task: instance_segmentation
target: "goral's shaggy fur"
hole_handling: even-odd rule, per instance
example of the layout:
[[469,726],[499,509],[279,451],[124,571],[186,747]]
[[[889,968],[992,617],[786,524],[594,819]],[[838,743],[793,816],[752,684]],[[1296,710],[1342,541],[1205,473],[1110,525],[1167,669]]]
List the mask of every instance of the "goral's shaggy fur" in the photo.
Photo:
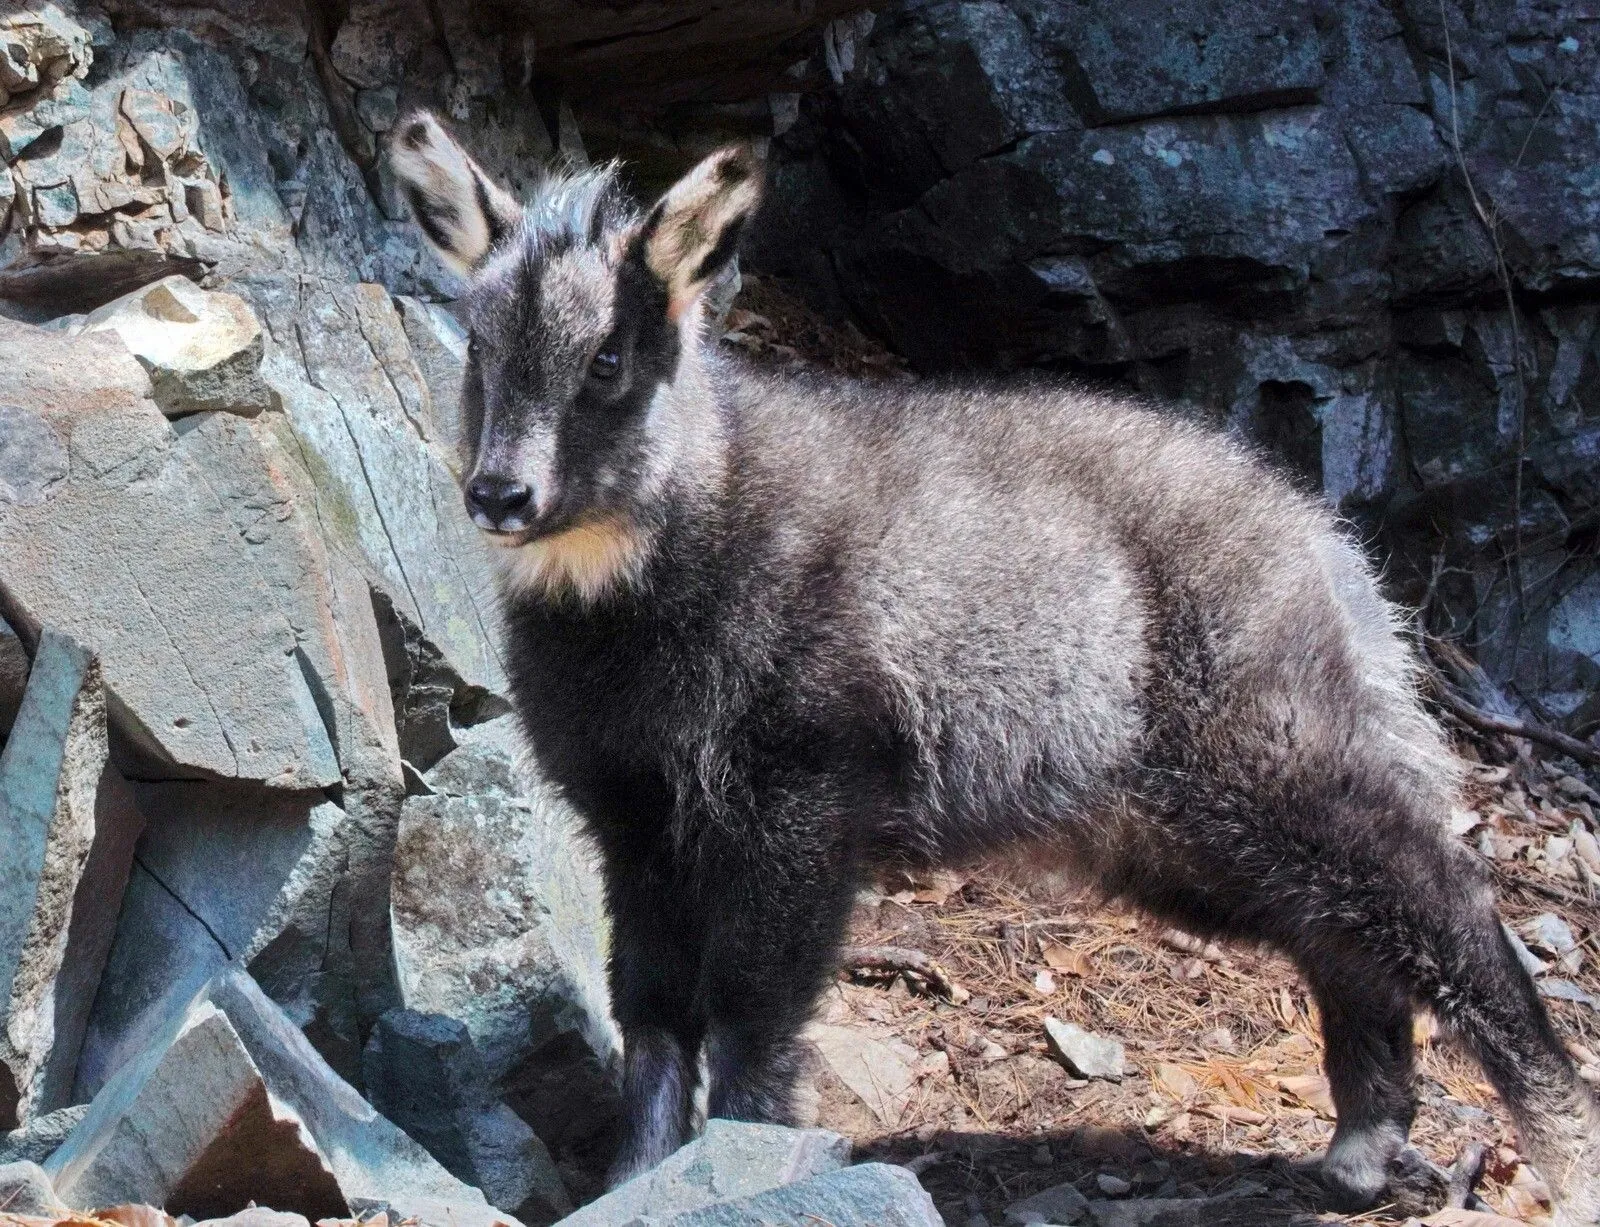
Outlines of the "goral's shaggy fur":
[[698,296],[725,264],[755,199],[759,168],[739,149],[716,153],[645,215],[630,208],[607,173],[554,179],[524,211],[512,207],[429,116],[401,123],[394,161],[427,233],[472,276],[464,417],[467,505],[504,559],[504,624],[516,702],[539,765],[573,802],[601,848],[614,931],[613,1007],[626,1039],[626,1125],[617,1179],[658,1161],[687,1138],[699,1053],[707,1052],[713,1116],[789,1120],[799,1033],[830,973],[855,891],[879,868],[960,862],[1023,846],[1072,863],[1113,894],[1198,934],[1270,943],[1296,960],[1320,1005],[1338,1125],[1323,1171],[1332,1191],[1352,1206],[1379,1197],[1414,1116],[1411,1011],[1426,1004],[1471,1047],[1509,1107],[1568,1224],[1600,1219],[1600,1118],[1502,933],[1486,876],[1444,828],[1457,782],[1453,760],[1415,694],[1414,661],[1366,562],[1323,506],[1289,488],[1233,442],[1146,408],[1047,382],[1002,386],[859,384],[814,375],[760,374],[719,356],[700,334]]

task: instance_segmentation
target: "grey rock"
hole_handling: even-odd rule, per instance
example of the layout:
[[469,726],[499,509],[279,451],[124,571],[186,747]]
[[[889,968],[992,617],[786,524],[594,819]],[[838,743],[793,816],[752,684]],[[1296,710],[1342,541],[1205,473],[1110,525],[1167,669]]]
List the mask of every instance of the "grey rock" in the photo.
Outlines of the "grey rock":
[[12,732],[0,757],[0,827],[9,832],[0,860],[0,982],[8,988],[0,1003],[0,1124],[9,1129],[71,1102],[72,1080],[101,969],[106,961],[122,891],[142,821],[108,758],[105,701],[98,664],[86,649],[53,631],[44,632]]
[[22,405],[0,404],[0,502],[23,506],[37,506],[49,500],[55,487],[67,477],[68,469],[66,449],[59,435],[34,411]]
[[905,1168],[873,1163],[833,1171],[749,1197],[719,1201],[704,1207],[660,1218],[640,1217],[635,1223],[651,1222],[674,1227],[813,1227],[819,1219],[839,1227],[943,1227],[943,1220],[914,1175]]
[[101,659],[116,721],[136,750],[153,761],[152,769],[259,780],[278,788],[324,787],[340,781],[340,767],[295,648],[296,636],[273,601],[207,478],[174,443],[173,430],[149,396],[149,378],[117,339],[101,335],[65,336],[0,320],[0,341],[12,358],[0,372],[0,403],[25,404],[71,458],[72,471],[38,506],[0,503],[0,578],[27,633],[48,622],[92,647]]
[[314,1217],[381,1201],[403,1216],[415,1215],[431,1227],[487,1227],[496,1219],[516,1223],[490,1209],[480,1193],[457,1180],[334,1073],[290,1019],[237,967],[218,974],[192,1001],[177,1003],[153,1042],[99,1091],[85,1120],[46,1166],[66,1202],[78,1206],[134,1200],[163,1204],[175,1212],[193,1204],[196,1216],[232,1213],[261,1193],[269,1179],[284,1181],[273,1204]]
[[35,1163],[28,1161],[17,1161],[0,1164],[0,1213],[21,1216],[45,1216],[59,1213],[65,1209],[57,1197],[47,1174]]
[[380,1016],[363,1055],[364,1086],[375,1107],[422,1145],[451,1173],[482,1191],[489,1202],[530,1223],[550,1223],[571,1211],[571,1202],[545,1146],[526,1123],[494,1096],[485,1067],[464,1024],[453,1019],[397,1008]]
[[1012,1224],[1070,1224],[1078,1222],[1087,1210],[1088,1201],[1071,1182],[1057,1185],[1007,1206],[1004,1213],[1005,1222]]
[[[295,931],[316,939],[318,955],[328,958],[326,932],[348,855],[349,825],[345,812],[319,796],[200,781],[135,785],[140,809],[154,819],[139,846],[139,860],[118,920],[116,939],[95,1004],[77,1073],[77,1095],[87,1099],[150,1044],[173,1010],[233,960],[253,963]],[[323,984],[324,1009],[301,1023],[320,1022],[319,1032],[344,1032],[356,1048],[359,1029],[353,1000],[326,1002],[330,985]],[[339,968],[336,949],[325,969]],[[324,981],[337,978],[324,969]]]
[[850,1158],[850,1141],[825,1130],[805,1130],[713,1119],[707,1122],[704,1132],[656,1167],[613,1190],[562,1220],[562,1227],[603,1227],[635,1220],[674,1221],[676,1216],[723,1201],[748,1198],[845,1168]]
[[27,1123],[0,1137],[0,1165],[24,1161],[42,1165],[88,1113],[88,1103],[63,1108],[31,1117]]
[[618,1038],[608,1013],[604,971],[605,918],[596,870],[566,808],[535,785],[519,796],[502,790],[513,769],[508,759],[480,747],[472,753],[498,761],[478,792],[449,796],[449,788],[480,786],[456,773],[463,760],[441,762],[437,795],[407,798],[402,811],[391,892],[395,962],[403,1004],[419,1012],[444,1015],[464,1021],[493,1081],[505,1087],[508,1101],[547,1142],[592,1132],[614,1111]]
[[233,1212],[257,1197],[318,1216],[343,1215],[347,1208],[339,1186],[300,1118],[273,1095],[228,1016],[211,1001],[199,1000],[170,1020],[166,1032],[97,1095],[86,1118],[47,1163],[62,1199],[75,1208],[134,1203],[161,1205],[171,1213],[204,1218]]
[[1552,977],[1547,977],[1539,980],[1537,984],[1540,995],[1548,998],[1581,1004],[1595,1010],[1600,1010],[1600,1001],[1581,987],[1568,980]]
[[310,1227],[309,1220],[303,1215],[278,1211],[257,1206],[251,1206],[225,1217],[205,1220],[194,1227]]
[[1523,969],[1531,976],[1539,976],[1550,970],[1550,965],[1533,953],[1522,939],[1509,925],[1502,922],[1502,929],[1516,956]]
[[1121,1041],[1091,1033],[1076,1025],[1047,1016],[1044,1022],[1047,1040],[1052,1051],[1075,1076],[1120,1081],[1124,1071],[1125,1051]]
[[76,331],[111,332],[120,337],[151,376],[153,398],[169,418],[213,409],[252,417],[270,406],[270,392],[259,371],[263,350],[262,329],[249,304],[236,295],[202,290],[186,278],[174,275],[137,290],[89,313]]
[[879,1036],[859,1027],[814,1022],[805,1032],[805,1038],[814,1045],[826,1066],[867,1106],[884,1126],[891,1128],[897,1127],[916,1087],[918,1053],[907,1043],[886,1035]]
[[459,406],[468,337],[465,328],[444,306],[412,297],[397,297],[395,301],[414,357],[430,392],[432,426],[428,438],[446,448],[460,449]]
[[489,694],[504,691],[504,671],[492,634],[491,583],[483,544],[461,507],[459,492],[444,452],[427,442],[432,413],[430,388],[412,355],[406,334],[389,294],[377,285],[332,286],[301,293],[277,282],[254,287],[256,302],[272,335],[263,369],[307,455],[314,457],[312,477],[338,525],[370,564],[374,581],[466,684]]

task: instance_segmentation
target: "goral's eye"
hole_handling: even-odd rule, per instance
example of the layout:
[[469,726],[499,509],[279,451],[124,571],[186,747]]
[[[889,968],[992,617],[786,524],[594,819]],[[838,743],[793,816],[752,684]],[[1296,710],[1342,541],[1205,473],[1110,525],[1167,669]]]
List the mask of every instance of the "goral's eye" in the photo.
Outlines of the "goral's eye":
[[609,380],[613,378],[619,373],[621,366],[621,357],[613,350],[601,350],[594,356],[589,365],[588,372],[591,377],[600,380]]

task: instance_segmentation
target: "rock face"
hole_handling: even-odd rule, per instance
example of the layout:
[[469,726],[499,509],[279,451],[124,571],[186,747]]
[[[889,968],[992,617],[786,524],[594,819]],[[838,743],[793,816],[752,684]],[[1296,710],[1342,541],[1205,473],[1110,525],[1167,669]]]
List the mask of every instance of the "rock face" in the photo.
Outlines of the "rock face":
[[363,1080],[374,1106],[438,1159],[453,1175],[482,1190],[489,1202],[510,1212],[527,1224],[551,1223],[571,1211],[571,1203],[544,1143],[520,1117],[497,1099],[485,1067],[464,1024],[446,1017],[397,1008],[381,1015],[364,1052]]
[[10,1129],[40,1113],[67,1106],[88,1016],[116,922],[116,910],[142,820],[108,758],[104,698],[98,664],[85,648],[48,630],[41,639],[24,697],[0,760],[0,829],[7,833],[0,857],[0,983],[6,986],[0,1007],[0,1124]]
[[486,1225],[494,1218],[480,1193],[456,1180],[334,1073],[295,1026],[243,972],[232,968],[220,974],[193,1000],[176,1004],[148,1045],[97,1094],[86,1117],[45,1166],[64,1202],[77,1208],[142,1201],[201,1218],[240,1210],[253,1199],[312,1216],[343,1215],[378,1203],[427,1224]]
[[[805,97],[774,143],[770,201],[744,255],[756,269],[793,276],[824,309],[852,316],[923,367],[1044,366],[1170,400],[1255,439],[1381,541],[1393,583],[1416,601],[1443,560],[1430,611],[1437,628],[1479,644],[1491,674],[1581,727],[1594,721],[1600,632],[1593,618],[1593,551],[1572,548],[1573,508],[1593,504],[1593,395],[1600,369],[1600,205],[1593,192],[1598,47],[1573,6],[1499,7],[1491,16],[1455,3],[1254,4],[1247,13],[1214,1],[1067,5],[1027,0],[940,0],[885,6],[833,83]],[[1462,168],[1495,226],[1492,235],[1473,207]]]
[[570,814],[519,776],[513,763],[514,737],[508,717],[476,729],[472,739],[439,762],[422,779],[434,795],[409,797],[402,812],[391,896],[396,962],[401,998],[409,1008],[464,1021],[493,1081],[504,1087],[513,1106],[550,1142],[582,1137],[606,1123],[613,1111],[619,1043],[606,1006],[602,936],[605,925],[597,878]]

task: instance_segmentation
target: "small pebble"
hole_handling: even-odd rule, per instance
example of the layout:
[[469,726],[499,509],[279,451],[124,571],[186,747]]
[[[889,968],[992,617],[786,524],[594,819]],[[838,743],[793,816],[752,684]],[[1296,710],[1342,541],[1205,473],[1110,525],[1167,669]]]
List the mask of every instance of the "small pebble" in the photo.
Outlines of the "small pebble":
[[1130,1192],[1132,1187],[1130,1183],[1126,1180],[1108,1173],[1099,1173],[1096,1178],[1096,1183],[1102,1193],[1108,1196],[1115,1197],[1123,1196]]

